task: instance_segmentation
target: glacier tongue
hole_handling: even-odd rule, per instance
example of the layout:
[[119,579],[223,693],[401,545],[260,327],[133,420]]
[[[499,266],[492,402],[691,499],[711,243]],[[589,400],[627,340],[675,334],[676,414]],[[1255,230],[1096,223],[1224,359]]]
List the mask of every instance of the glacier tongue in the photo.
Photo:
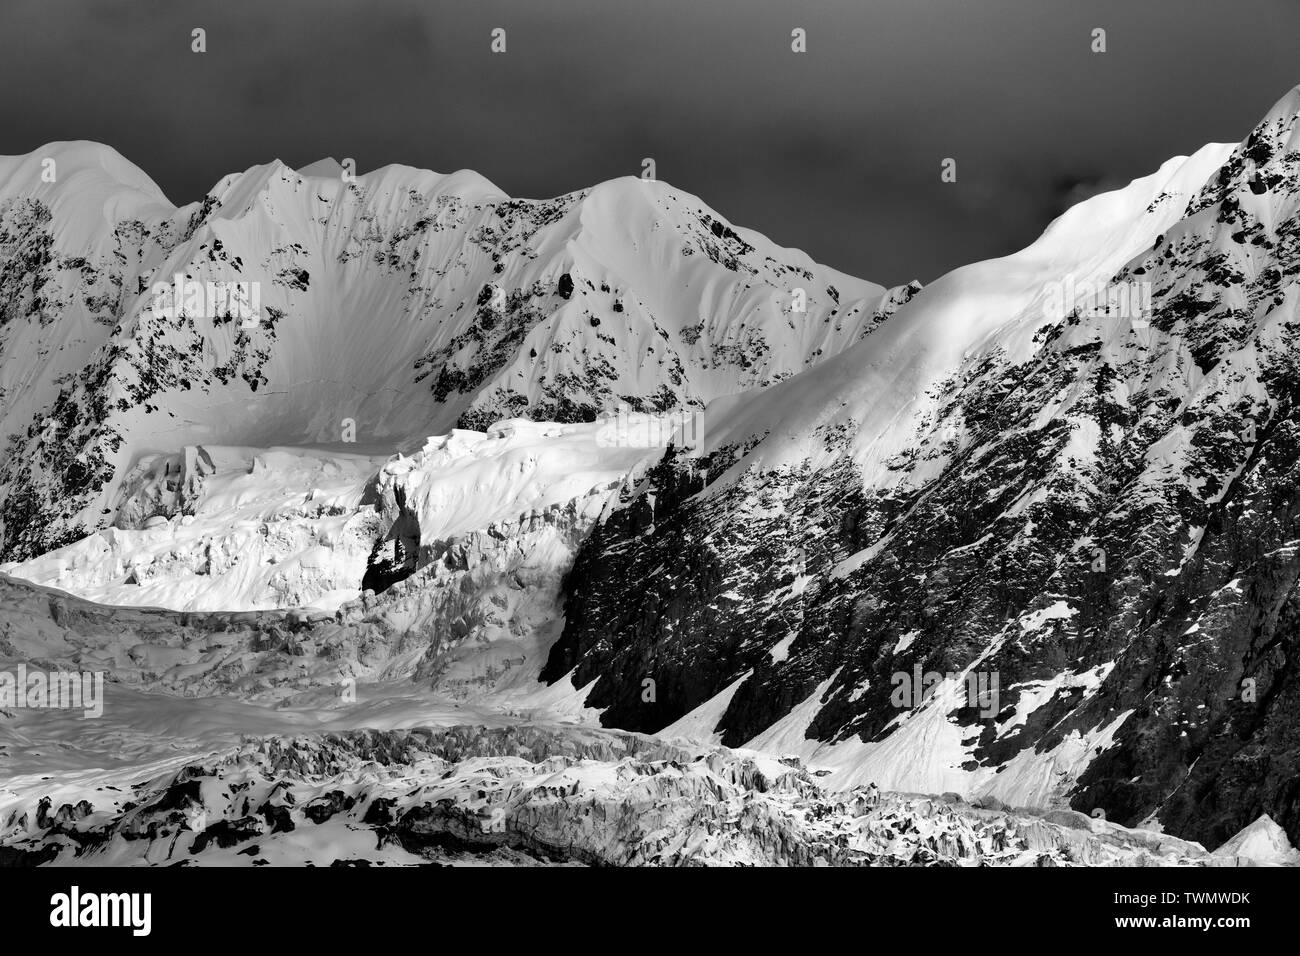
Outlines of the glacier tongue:
[[[626,412],[621,417],[576,424],[506,420],[481,433],[462,429],[428,439],[420,449],[388,456],[319,448],[199,446],[179,455],[145,458],[130,480],[133,528],[110,528],[26,562],[4,565],[5,572],[109,605],[211,612],[249,624],[243,633],[228,634],[219,652],[197,653],[184,631],[154,645],[125,618],[121,643],[110,643],[112,660],[144,662],[143,673],[118,675],[148,688],[186,693],[232,693],[281,701],[318,701],[323,687],[336,696],[342,681],[400,683],[399,694],[420,686],[443,698],[517,712],[584,713],[569,691],[538,684],[538,674],[563,622],[561,583],[581,542],[614,495],[663,452],[661,445],[628,439],[668,439],[672,417]],[[290,620],[313,621],[317,639],[290,644],[299,664],[285,671],[277,633]],[[202,472],[190,498],[180,499],[187,468]]]

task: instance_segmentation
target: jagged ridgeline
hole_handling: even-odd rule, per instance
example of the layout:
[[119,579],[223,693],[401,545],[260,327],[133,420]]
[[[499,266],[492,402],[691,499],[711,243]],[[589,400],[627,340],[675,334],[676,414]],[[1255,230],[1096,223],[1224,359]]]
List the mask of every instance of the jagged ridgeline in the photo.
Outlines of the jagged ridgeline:
[[[505,417],[587,422],[621,404],[646,411],[699,407],[718,395],[764,386],[800,372],[860,339],[913,290],[888,290],[826,268],[751,231],[734,229],[698,200],[661,183],[625,178],[552,200],[513,200],[475,173],[438,174],[397,165],[354,177],[327,162],[296,172],[277,162],[224,178],[203,201],[175,209],[147,176],[106,146],[58,142],[26,156],[0,161],[0,558],[28,558],[117,523],[125,476],[142,455],[198,445],[261,446],[339,441],[349,426],[360,444],[420,440],[456,425],[481,429]],[[176,295],[174,307],[156,308],[159,285],[256,292],[256,316],[231,315],[230,297]]]

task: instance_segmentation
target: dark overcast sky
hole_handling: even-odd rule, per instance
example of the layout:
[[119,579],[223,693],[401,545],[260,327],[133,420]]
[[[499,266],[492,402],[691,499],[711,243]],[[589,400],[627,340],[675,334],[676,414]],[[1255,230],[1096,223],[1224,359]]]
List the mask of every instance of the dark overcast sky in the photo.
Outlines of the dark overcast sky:
[[[26,153],[53,139],[94,139],[111,144],[151,175],[177,204],[200,198],[223,174],[276,158],[298,167],[325,156],[354,156],[362,171],[394,161],[444,171],[472,167],[515,196],[549,197],[620,175],[639,174],[643,156],[655,158],[659,177],[700,196],[725,216],[850,273],[882,282],[928,281],[959,264],[1007,253],[1030,242],[1068,201],[1150,172],[1165,159],[1212,141],[1237,141],[1300,77],[1294,48],[1300,29],[1299,0],[478,0],[2,0],[0,27],[0,154]],[[208,53],[190,53],[190,30],[207,29]],[[490,53],[490,30],[507,29],[508,53]],[[790,52],[790,29],[807,29],[808,53]],[[1108,30],[1108,53],[1089,51],[1094,26]],[[958,183],[940,183],[940,162],[957,158]]]

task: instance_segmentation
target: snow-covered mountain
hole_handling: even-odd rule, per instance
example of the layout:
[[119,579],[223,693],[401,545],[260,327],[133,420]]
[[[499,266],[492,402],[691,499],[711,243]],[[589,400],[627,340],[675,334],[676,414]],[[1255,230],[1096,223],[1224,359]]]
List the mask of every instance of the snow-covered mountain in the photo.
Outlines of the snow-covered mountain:
[[[351,181],[328,162],[295,173],[277,163],[224,179],[204,202],[174,209],[141,172],[106,148],[71,143],[0,163],[0,541],[0,662],[109,671],[109,706],[95,734],[32,712],[0,714],[0,754],[16,775],[0,802],[0,845],[13,853],[150,859],[187,806],[214,824],[194,854],[237,856],[253,838],[269,860],[303,859],[309,844],[275,821],[349,821],[312,858],[357,859],[342,830],[376,828],[388,862],[494,853],[503,861],[650,862],[1291,862],[1300,831],[1295,645],[1300,638],[1297,305],[1300,295],[1300,88],[1238,145],[1212,145],[1069,210],[1023,252],[892,291],[842,275],[738,227],[668,185],[623,179],[549,202],[510,200],[480,177],[389,167]],[[159,317],[152,285],[178,275],[200,282],[257,282],[261,310],[254,321],[204,307]],[[58,748],[71,771],[95,767],[124,738],[138,739],[112,786],[149,779],[126,807],[95,770],[53,790],[40,770]],[[717,829],[747,805],[766,820],[796,818],[777,842]],[[621,807],[660,821],[662,841],[589,826]],[[692,802],[712,808],[686,833],[670,808]],[[246,806],[216,799],[219,780],[250,788]]]
[[655,732],[687,720],[708,727],[723,744],[777,747],[834,770],[837,784],[994,796],[1016,805],[1061,802],[1131,824],[1155,820],[1174,833],[1218,844],[1266,811],[1294,838],[1300,831],[1294,785],[1300,753],[1293,658],[1300,610],[1297,307],[1300,297],[1300,89],[1286,96],[1240,146],[1211,146],[1119,191],[1076,205],[1023,254],[962,269],[928,287],[865,342],[766,393],[721,399],[706,411],[701,449],[665,458],[590,536],[566,584],[566,623],[543,677],[596,684],[586,700],[608,725]]
[[624,178],[549,201],[515,200],[470,171],[444,175],[395,165],[355,178],[324,162],[298,173],[277,162],[224,178],[201,202],[175,209],[145,174],[104,145],[60,142],[21,157],[0,158],[0,556],[27,558],[106,526],[136,527],[152,515],[124,505],[124,486],[145,454],[182,454],[187,445],[252,447],[350,442],[393,448],[459,426],[482,428],[504,417],[581,422],[623,403],[636,412],[701,406],[715,397],[788,378],[857,341],[916,288],[886,289],[815,264],[806,256],[731,225],[697,199],[658,182]]

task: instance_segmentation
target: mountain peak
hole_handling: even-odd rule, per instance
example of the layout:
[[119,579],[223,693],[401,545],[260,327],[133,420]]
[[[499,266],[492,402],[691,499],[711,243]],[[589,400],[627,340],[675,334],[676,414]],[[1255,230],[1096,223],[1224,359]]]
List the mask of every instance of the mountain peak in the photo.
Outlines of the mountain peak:
[[1268,865],[1300,865],[1300,852],[1293,847],[1285,831],[1265,812],[1253,822],[1245,827],[1215,851],[1214,856],[1247,858],[1257,863]]

